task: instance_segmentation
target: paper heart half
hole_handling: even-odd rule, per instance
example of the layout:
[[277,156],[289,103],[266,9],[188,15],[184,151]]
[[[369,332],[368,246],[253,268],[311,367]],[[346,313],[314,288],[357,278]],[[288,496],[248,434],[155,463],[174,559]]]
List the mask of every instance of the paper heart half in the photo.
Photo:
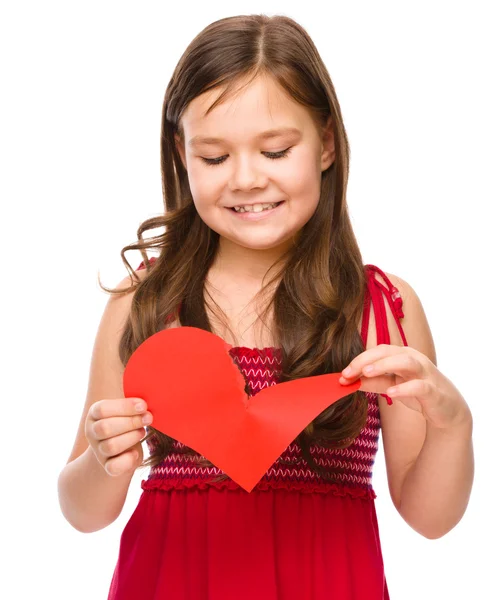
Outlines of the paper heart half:
[[305,427],[328,406],[361,388],[361,380],[345,386],[339,384],[340,373],[313,376],[273,385],[263,389],[253,397],[245,393],[245,379],[228,352],[232,347],[213,333],[193,327],[179,327],[160,331],[143,342],[130,357],[123,374],[123,389],[126,397],[137,397],[145,400],[153,417],[153,427],[181,442],[205,457],[249,493],[280,455]]

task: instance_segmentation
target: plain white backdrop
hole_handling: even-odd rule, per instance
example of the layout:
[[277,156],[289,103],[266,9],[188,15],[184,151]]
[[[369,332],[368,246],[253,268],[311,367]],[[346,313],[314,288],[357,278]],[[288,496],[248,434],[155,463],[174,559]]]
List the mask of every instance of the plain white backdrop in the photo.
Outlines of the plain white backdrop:
[[[58,504],[57,479],[72,449],[85,399],[93,341],[108,297],[97,285],[98,270],[105,285],[113,287],[127,274],[119,255],[122,247],[135,241],[138,224],[162,211],[159,159],[159,136],[163,94],[175,65],[192,38],[214,20],[237,14],[287,14],[307,29],[324,59],[337,92],[351,146],[351,169],[347,200],[364,260],[405,279],[415,289],[424,306],[436,344],[439,369],[453,381],[469,403],[474,417],[475,481],[468,511],[456,528],[439,540],[427,540],[410,528],[396,511],[389,496],[381,441],[374,469],[374,486],[385,567],[392,600],[494,598],[495,524],[493,491],[495,400],[491,379],[495,360],[494,289],[495,122],[494,25],[491,2],[296,2],[288,1],[192,3],[89,1],[81,3],[47,1],[3,3],[0,16],[1,85],[1,207],[4,236],[2,292],[3,320],[3,474],[1,543],[4,555],[0,594],[5,599],[105,600],[117,557],[120,534],[140,498],[140,482],[149,471],[136,472],[121,516],[106,529],[89,535],[74,530],[63,517]],[[128,259],[136,268],[142,258],[129,252]]]

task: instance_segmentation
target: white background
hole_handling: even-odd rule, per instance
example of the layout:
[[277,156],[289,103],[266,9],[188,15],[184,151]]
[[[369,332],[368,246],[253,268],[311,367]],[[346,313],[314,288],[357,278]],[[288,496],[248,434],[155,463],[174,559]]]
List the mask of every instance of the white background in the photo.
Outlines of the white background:
[[[163,94],[175,65],[191,39],[212,21],[239,13],[287,14],[308,30],[326,64],[337,91],[351,145],[351,167],[348,202],[364,260],[407,280],[421,298],[436,342],[439,369],[454,382],[469,403],[474,417],[475,483],[467,513],[455,529],[439,540],[429,541],[410,528],[394,509],[387,487],[382,443],[375,463],[374,486],[386,572],[392,600],[494,598],[495,528],[493,487],[495,401],[491,378],[494,365],[494,264],[495,142],[494,25],[491,2],[322,2],[222,2],[197,4],[160,2],[15,2],[0,10],[1,88],[1,206],[4,237],[2,290],[3,320],[3,476],[1,541],[4,552],[1,598],[105,599],[117,556],[120,534],[137,503],[146,471],[135,473],[122,515],[110,527],[92,534],[80,534],[65,521],[58,506],[57,479],[72,448],[85,398],[93,340],[108,296],[96,284],[99,269],[104,285],[115,286],[127,273],[119,257],[122,246],[135,241],[138,224],[162,211],[159,159],[159,135]],[[141,258],[130,252],[128,258],[136,268]]]

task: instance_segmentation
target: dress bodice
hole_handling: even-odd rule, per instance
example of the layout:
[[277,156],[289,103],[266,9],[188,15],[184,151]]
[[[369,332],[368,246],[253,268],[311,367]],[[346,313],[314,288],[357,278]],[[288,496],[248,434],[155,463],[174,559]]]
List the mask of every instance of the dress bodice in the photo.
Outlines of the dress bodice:
[[[372,468],[378,447],[380,423],[377,395],[367,393],[368,401],[368,413],[366,422],[359,435],[347,449],[331,449],[315,444],[310,446],[310,452],[315,462],[325,468],[332,469],[333,477],[331,482],[311,470],[302,456],[299,446],[296,442],[291,443],[265,474],[252,491],[273,488],[285,488],[311,492],[317,491],[326,492],[331,490],[359,496],[375,496],[372,486]],[[220,469],[197,466],[197,456],[180,453],[184,446],[176,440],[169,455],[158,465],[151,468],[145,489],[152,487],[169,488],[216,486],[222,488],[240,489],[238,485],[230,479],[213,483],[212,480],[223,473]],[[280,364],[280,351],[276,348],[255,349],[240,347],[232,347],[229,352],[233,360],[241,370],[249,386],[252,397],[266,387],[277,383],[277,369]],[[150,454],[154,451],[153,438],[147,441]]]

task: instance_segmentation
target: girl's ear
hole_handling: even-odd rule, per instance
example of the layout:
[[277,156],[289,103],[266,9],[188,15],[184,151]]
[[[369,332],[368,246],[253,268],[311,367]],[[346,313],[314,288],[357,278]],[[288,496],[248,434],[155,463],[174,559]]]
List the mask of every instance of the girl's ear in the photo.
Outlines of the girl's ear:
[[322,139],[321,170],[324,171],[332,165],[335,159],[335,149],[333,125],[331,116],[329,116],[325,127],[322,133]]
[[186,164],[184,145],[177,132],[174,136],[176,148],[180,156],[182,162],[185,169],[187,169]]

